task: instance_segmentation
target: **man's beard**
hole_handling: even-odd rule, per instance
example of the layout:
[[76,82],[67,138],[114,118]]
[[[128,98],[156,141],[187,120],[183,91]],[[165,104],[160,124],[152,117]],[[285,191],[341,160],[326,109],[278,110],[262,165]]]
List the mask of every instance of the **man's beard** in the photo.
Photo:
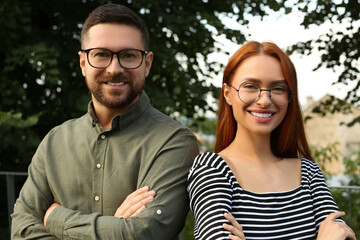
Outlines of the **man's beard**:
[[[108,108],[113,109],[121,109],[126,107],[134,101],[134,99],[138,97],[141,93],[145,83],[145,79],[137,84],[139,85],[134,85],[134,81],[130,78],[123,75],[123,74],[119,74],[114,76],[100,77],[95,78],[95,79],[90,85],[87,79],[86,82],[89,90],[97,101],[101,104]],[[127,86],[124,86],[125,89],[114,89],[105,91],[102,86],[107,82],[125,82]]]

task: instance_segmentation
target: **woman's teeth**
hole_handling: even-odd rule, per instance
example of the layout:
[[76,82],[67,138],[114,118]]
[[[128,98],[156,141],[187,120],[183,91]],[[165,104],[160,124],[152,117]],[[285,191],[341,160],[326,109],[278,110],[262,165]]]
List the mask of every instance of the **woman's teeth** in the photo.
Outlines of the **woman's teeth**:
[[264,118],[267,118],[272,116],[272,113],[264,113],[250,112],[253,116]]

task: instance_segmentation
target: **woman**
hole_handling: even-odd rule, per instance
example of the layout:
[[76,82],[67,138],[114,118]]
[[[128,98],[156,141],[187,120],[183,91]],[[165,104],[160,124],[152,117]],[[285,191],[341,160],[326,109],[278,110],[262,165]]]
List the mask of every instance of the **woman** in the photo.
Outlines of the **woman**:
[[[188,190],[191,201],[190,206],[195,218],[195,227],[194,234],[196,239],[274,239],[356,239],[354,233],[341,219],[344,213],[339,212],[317,164],[313,162],[305,135],[302,116],[297,96],[297,81],[295,69],[289,57],[273,43],[249,42],[239,49],[231,58],[225,70],[219,108],[217,139],[214,153],[203,153],[196,157],[188,178],[189,183]],[[229,222],[231,215],[225,213],[231,213],[235,219]]]

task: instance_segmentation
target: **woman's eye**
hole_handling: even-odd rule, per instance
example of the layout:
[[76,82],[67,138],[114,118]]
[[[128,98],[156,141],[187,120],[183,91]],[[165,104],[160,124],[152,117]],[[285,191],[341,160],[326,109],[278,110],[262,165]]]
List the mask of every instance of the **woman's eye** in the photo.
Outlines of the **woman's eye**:
[[252,84],[244,84],[243,87],[247,89],[258,89],[258,87],[256,85]]
[[273,90],[271,91],[276,92],[286,92],[287,91],[285,87],[281,86],[277,86],[271,89]]

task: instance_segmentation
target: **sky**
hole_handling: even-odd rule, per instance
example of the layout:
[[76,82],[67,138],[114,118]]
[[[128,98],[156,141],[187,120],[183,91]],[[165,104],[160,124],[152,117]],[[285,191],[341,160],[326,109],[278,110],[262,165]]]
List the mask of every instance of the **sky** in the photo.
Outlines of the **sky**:
[[[317,38],[321,34],[328,32],[330,28],[341,29],[341,26],[327,24],[320,26],[313,26],[307,29],[300,25],[302,20],[302,13],[294,12],[288,15],[277,13],[272,13],[262,20],[257,17],[251,17],[248,29],[242,26],[230,19],[223,19],[224,23],[231,28],[240,30],[247,35],[247,40],[264,41],[271,41],[277,44],[280,48],[285,50],[287,47],[300,41],[304,41]],[[311,97],[316,101],[320,99],[327,94],[330,94],[340,98],[344,98],[346,94],[347,90],[342,84],[333,85],[332,83],[336,82],[340,73],[340,68],[337,72],[323,67],[313,72],[313,70],[321,60],[320,55],[315,49],[312,54],[308,56],[304,56],[299,54],[294,54],[290,56],[296,68],[298,80],[298,91],[300,103],[303,107],[306,106],[307,97]],[[223,37],[219,37],[218,40],[231,55],[236,52],[240,46],[231,42]],[[212,82],[215,86],[221,87],[222,75],[215,77]],[[230,56],[223,56],[215,55],[214,58],[226,64]]]

